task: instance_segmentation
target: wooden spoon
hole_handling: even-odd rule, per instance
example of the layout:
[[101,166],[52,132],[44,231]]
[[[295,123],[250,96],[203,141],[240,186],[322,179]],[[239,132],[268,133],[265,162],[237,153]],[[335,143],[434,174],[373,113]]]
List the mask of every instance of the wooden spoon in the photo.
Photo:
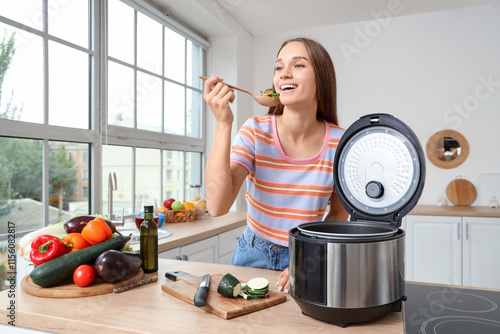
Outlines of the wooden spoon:
[[[254,95],[251,91],[244,89],[225,83],[227,86],[233,89],[246,93],[250,95],[254,98],[256,102],[264,106],[268,107],[272,107],[277,105],[280,101],[280,99],[276,97],[266,96],[260,96]],[[199,76],[199,78],[203,80],[207,80],[208,78],[204,76]]]

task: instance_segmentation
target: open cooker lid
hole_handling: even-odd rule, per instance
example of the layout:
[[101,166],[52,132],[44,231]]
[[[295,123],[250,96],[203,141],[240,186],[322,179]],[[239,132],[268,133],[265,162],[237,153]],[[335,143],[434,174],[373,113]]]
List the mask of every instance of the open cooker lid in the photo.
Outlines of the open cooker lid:
[[339,198],[345,209],[350,213],[352,221],[378,221],[388,223],[398,228],[401,224],[401,220],[417,203],[423,189],[425,178],[425,160],[422,148],[414,132],[403,122],[391,115],[385,114],[370,114],[362,117],[350,126],[340,140],[335,156],[334,185]]

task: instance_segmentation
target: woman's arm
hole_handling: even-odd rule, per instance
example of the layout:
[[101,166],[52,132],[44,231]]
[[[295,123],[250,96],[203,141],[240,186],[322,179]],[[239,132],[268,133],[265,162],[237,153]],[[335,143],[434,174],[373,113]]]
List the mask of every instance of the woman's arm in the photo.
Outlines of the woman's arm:
[[349,218],[349,213],[345,210],[340,201],[336,192],[334,191],[333,190],[330,202],[330,210],[326,217],[325,217],[324,221],[345,221]]
[[207,202],[207,209],[212,216],[220,216],[226,214],[231,207],[248,172],[245,168],[234,163],[230,163],[231,139],[231,130],[234,117],[229,104],[233,102],[235,97],[233,91],[229,87],[222,83],[222,79],[213,75],[205,81],[204,94],[204,98],[211,110],[216,120],[216,128],[212,147],[207,162],[205,173],[205,182]]

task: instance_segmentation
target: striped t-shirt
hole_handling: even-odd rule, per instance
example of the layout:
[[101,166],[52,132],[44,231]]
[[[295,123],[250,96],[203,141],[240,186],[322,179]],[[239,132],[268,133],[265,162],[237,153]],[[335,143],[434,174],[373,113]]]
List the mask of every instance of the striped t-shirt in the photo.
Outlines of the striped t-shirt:
[[248,170],[246,198],[248,211],[247,224],[256,234],[278,245],[288,246],[288,236],[289,230],[303,223],[318,221],[323,218],[328,202],[333,190],[333,168],[335,152],[344,130],[333,124],[325,121],[326,133],[321,151],[312,158],[304,159],[294,159],[285,155],[278,137],[275,116],[271,115],[253,117],[247,120],[238,133],[232,146],[231,161],[239,164]]

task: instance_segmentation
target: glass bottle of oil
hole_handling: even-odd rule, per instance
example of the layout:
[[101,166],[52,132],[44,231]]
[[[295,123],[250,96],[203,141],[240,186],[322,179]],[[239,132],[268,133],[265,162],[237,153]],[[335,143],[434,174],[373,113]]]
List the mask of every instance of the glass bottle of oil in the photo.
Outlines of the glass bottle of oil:
[[154,208],[151,204],[151,206],[144,206],[144,220],[140,226],[140,252],[142,259],[143,264],[142,264],[144,273],[152,273],[158,271],[158,226],[154,220]]

